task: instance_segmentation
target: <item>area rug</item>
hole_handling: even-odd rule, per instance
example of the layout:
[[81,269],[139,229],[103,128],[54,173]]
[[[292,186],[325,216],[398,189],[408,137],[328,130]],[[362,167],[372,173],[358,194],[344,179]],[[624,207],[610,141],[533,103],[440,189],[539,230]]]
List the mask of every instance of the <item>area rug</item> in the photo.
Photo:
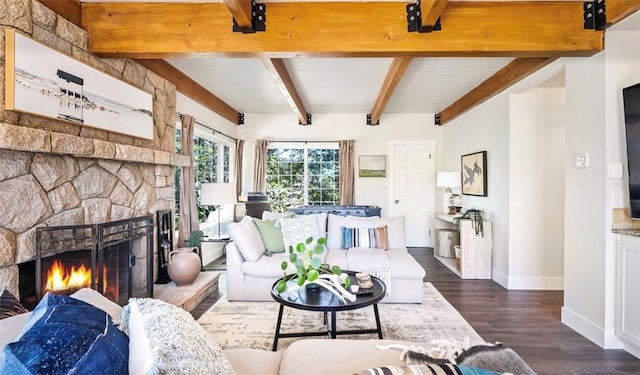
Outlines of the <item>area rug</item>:
[[[479,344],[485,342],[447,300],[429,283],[424,283],[423,304],[379,304],[379,312],[383,330],[383,339],[401,340],[428,344],[431,340],[450,339],[461,341],[468,337],[470,344]],[[229,302],[225,295],[198,319],[199,323],[213,336],[223,349],[232,348],[253,348],[270,350],[273,343],[279,304],[275,302]],[[282,322],[281,333],[306,331],[311,332],[326,332],[322,313],[299,310],[285,307]],[[337,313],[337,330],[367,329],[375,328],[375,319],[372,306],[359,309]],[[376,333],[362,335],[341,335],[337,338],[362,339],[377,339]],[[278,349],[285,348],[291,343],[302,338],[283,338],[278,341]]]

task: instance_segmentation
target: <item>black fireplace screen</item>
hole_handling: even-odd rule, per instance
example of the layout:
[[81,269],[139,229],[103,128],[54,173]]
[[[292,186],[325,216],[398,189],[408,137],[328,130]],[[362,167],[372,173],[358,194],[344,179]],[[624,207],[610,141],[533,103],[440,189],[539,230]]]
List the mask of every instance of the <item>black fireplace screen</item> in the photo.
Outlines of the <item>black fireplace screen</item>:
[[[135,218],[92,225],[45,227],[36,229],[35,291],[38,301],[47,290],[72,290],[82,287],[90,287],[98,291],[111,300],[121,305],[125,305],[130,297],[152,297],[153,290],[153,215],[149,215]],[[75,280],[80,280],[80,284],[71,284]]]

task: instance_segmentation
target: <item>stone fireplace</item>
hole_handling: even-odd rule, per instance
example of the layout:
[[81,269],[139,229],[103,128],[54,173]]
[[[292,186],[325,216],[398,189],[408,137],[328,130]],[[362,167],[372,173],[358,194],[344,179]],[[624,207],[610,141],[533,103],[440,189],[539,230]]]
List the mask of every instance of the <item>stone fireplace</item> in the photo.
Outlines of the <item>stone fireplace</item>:
[[[175,154],[176,95],[175,86],[132,60],[120,59],[101,59],[87,52],[88,38],[86,32],[34,0],[10,0],[6,10],[1,13],[3,27],[10,27],[46,45],[93,67],[152,94],[153,104],[154,139],[150,140],[114,133],[58,119],[52,119],[4,110],[4,39],[0,38],[0,134],[0,253],[0,288],[4,287],[20,297],[21,270],[36,262],[36,233],[38,229],[66,226],[91,226],[150,215],[152,222],[157,210],[175,209],[174,175],[176,166],[188,166],[191,158]],[[93,280],[95,286],[99,286],[98,280]],[[153,234],[148,241],[155,241]]]

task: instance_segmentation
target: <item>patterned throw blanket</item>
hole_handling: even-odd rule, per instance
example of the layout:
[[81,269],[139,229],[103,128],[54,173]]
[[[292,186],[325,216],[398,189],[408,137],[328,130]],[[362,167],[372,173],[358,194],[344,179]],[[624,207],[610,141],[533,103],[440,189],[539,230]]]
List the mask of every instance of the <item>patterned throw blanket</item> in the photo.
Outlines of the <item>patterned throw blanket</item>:
[[380,249],[360,248],[352,248],[347,251],[347,261],[349,269],[353,271],[367,273],[382,280],[386,286],[386,294],[390,296],[390,279],[389,260],[385,251]]

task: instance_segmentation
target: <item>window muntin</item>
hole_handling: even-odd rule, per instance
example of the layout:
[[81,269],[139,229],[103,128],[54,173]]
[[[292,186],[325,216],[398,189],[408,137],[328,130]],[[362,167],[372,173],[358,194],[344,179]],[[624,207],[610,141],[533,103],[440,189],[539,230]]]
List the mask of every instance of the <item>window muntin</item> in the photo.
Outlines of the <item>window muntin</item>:
[[289,206],[308,205],[334,205],[339,203],[339,189],[338,182],[339,166],[338,162],[339,156],[337,143],[295,143],[271,142],[267,154],[267,174],[266,193],[272,205],[272,209],[277,212],[287,212]]

